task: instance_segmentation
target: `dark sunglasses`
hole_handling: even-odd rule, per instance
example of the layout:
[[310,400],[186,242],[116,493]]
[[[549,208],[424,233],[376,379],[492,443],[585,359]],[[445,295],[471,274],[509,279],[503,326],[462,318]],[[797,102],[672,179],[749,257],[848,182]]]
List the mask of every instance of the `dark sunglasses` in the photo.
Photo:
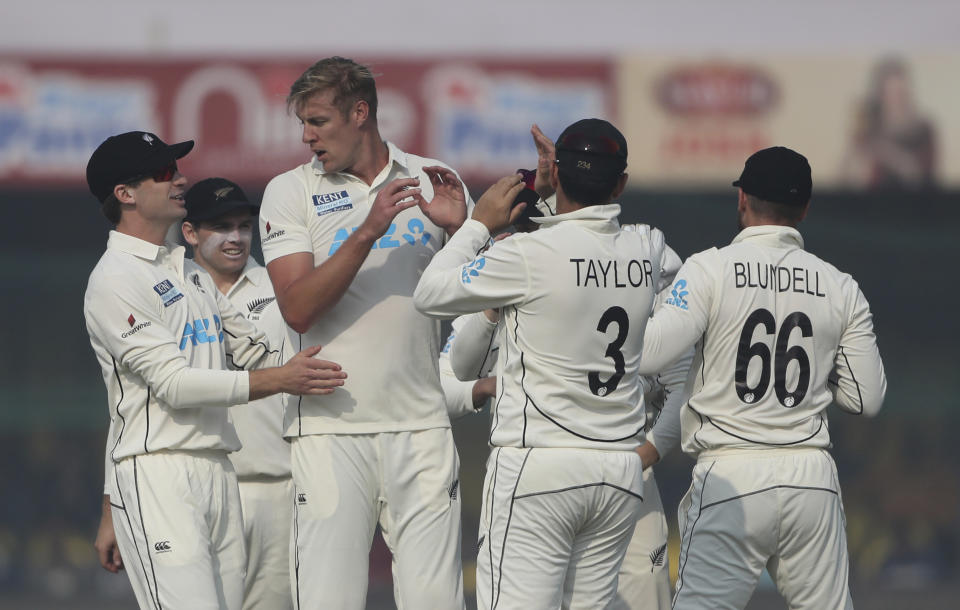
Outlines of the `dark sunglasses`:
[[151,173],[142,174],[134,177],[129,180],[130,183],[152,178],[156,182],[167,182],[172,180],[178,171],[178,167],[175,161],[159,169],[155,170]]
[[614,155],[621,152],[620,144],[608,137],[595,135],[589,136],[574,132],[563,136],[556,144],[556,148],[570,151],[598,153]]

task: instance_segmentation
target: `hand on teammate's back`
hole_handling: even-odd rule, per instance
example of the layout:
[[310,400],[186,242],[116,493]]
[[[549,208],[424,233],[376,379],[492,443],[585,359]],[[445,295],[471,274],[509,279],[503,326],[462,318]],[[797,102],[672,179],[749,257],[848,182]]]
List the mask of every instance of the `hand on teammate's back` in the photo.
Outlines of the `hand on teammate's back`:
[[391,181],[379,191],[366,218],[358,230],[361,237],[371,241],[384,235],[396,216],[402,211],[418,204],[422,199],[420,197],[419,178],[404,178]]
[[517,195],[525,186],[519,174],[513,174],[502,178],[492,185],[477,202],[472,214],[472,218],[484,224],[491,234],[495,233],[511,225],[518,219],[527,205],[522,203],[512,207],[514,201]]
[[422,169],[429,176],[434,192],[434,197],[429,203],[419,195],[415,195],[422,212],[436,225],[442,228],[451,235],[457,231],[466,219],[466,199],[463,184],[452,170],[441,166],[427,166]]
[[312,346],[299,352],[280,368],[285,374],[284,381],[286,385],[281,391],[296,395],[319,395],[332,393],[336,387],[342,386],[347,375],[337,363],[313,357],[320,352],[322,346]]

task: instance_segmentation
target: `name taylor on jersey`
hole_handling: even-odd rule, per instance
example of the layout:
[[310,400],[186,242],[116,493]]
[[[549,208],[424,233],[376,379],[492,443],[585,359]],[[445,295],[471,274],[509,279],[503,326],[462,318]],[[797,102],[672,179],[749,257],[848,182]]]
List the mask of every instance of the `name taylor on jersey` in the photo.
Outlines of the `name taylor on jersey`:
[[826,297],[825,293],[821,291],[820,273],[801,267],[784,267],[769,263],[751,262],[733,262],[735,288],[759,288],[783,293],[790,291],[818,297]]
[[581,287],[588,287],[603,288],[612,287],[617,288],[651,286],[653,281],[653,266],[650,260],[645,259],[641,260],[636,259],[626,260],[572,258],[568,260],[576,266],[576,286]]

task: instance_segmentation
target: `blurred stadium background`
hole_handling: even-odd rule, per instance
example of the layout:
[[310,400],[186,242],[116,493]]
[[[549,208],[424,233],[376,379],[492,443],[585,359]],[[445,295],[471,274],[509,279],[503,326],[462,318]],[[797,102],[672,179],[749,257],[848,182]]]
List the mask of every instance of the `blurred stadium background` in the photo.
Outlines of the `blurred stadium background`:
[[[960,258],[956,229],[960,216],[960,4],[936,1],[813,1],[791,8],[757,0],[646,2],[599,0],[589,3],[520,0],[438,6],[419,0],[388,6],[359,1],[346,6],[290,0],[144,4],[95,0],[74,4],[38,0],[4,8],[0,27],[0,193],[7,232],[0,244],[4,349],[0,366],[0,608],[133,608],[128,581],[100,570],[91,545],[100,513],[106,394],[84,328],[81,310],[87,275],[102,252],[109,227],[85,187],[82,170],[91,151],[108,135],[132,129],[154,130],[166,140],[197,139],[197,148],[180,166],[192,181],[217,174],[235,180],[258,196],[269,178],[307,159],[296,121],[283,107],[287,87],[306,66],[321,57],[338,53],[372,65],[378,76],[381,132],[406,150],[444,160],[462,173],[476,198],[493,179],[537,160],[527,129],[536,121],[551,138],[575,118],[607,117],[625,131],[630,147],[630,189],[624,197],[623,221],[657,224],[682,256],[730,241],[736,230],[734,190],[730,186],[750,152],[769,145],[784,144],[807,154],[814,171],[814,199],[803,230],[808,248],[856,277],[871,303],[890,386],[883,412],[867,422],[831,409],[832,430],[847,514],[854,599],[861,608],[955,608],[960,592],[960,451],[955,443],[960,387],[955,267]],[[463,466],[465,583],[471,589],[487,423],[484,413],[454,424]],[[676,539],[675,508],[689,481],[690,459],[674,454],[657,467],[657,477]],[[392,608],[389,554],[380,542],[372,550],[370,608]],[[766,580],[749,606],[753,610],[785,607]]]

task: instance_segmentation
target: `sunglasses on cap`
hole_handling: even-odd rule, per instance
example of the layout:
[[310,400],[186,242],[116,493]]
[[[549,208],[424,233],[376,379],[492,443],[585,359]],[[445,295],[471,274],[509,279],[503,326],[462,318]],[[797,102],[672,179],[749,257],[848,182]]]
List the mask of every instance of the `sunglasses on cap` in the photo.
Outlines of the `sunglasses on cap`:
[[596,153],[615,155],[621,152],[620,144],[614,140],[605,136],[592,135],[588,136],[580,133],[574,132],[562,136],[556,144],[556,148],[569,151]]
[[175,161],[150,173],[140,175],[130,179],[131,182],[150,178],[159,183],[171,181],[178,172],[178,167]]

